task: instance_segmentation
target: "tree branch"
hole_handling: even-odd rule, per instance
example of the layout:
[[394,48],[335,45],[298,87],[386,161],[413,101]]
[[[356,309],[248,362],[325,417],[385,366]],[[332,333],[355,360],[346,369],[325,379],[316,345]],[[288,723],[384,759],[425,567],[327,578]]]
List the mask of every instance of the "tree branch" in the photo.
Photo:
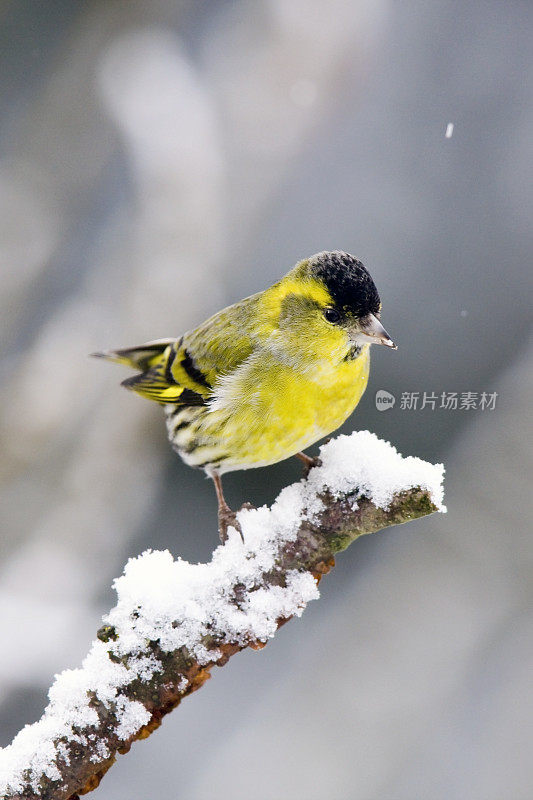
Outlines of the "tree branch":
[[122,577],[115,582],[119,601],[109,615],[81,669],[63,672],[50,691],[50,701],[41,720],[23,730],[0,756],[0,790],[7,800],[64,800],[93,790],[119,754],[127,752],[134,740],[146,738],[182,699],[204,685],[212,667],[224,665],[232,655],[246,647],[261,648],[281,624],[302,613],[307,602],[318,596],[317,581],[334,566],[334,555],[349,546],[358,537],[444,509],[442,505],[442,466],[402,457],[389,445],[364,431],[348,437],[342,436],[321,447],[322,465],[311,470],[307,478],[285,489],[270,509],[241,510],[239,517],[245,542],[231,529],[229,540],[215,551],[209,564],[192,565],[164,553],[150,551],[129,562]]

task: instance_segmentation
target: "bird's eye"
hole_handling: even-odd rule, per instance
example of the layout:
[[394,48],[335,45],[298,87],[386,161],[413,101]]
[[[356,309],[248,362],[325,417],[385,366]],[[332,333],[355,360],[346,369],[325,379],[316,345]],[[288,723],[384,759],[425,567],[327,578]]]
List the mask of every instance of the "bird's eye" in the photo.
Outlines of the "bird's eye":
[[340,321],[341,316],[339,312],[335,308],[327,307],[324,311],[324,317],[328,322],[332,323],[336,323]]

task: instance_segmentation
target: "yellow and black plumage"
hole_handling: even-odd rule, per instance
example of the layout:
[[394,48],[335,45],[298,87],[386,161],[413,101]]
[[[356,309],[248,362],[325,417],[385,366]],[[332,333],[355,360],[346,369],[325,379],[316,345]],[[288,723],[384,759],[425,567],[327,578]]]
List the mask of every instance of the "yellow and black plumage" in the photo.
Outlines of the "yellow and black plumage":
[[169,439],[186,464],[203,469],[215,482],[219,504],[219,530],[224,539],[228,524],[238,526],[223,497],[220,476],[226,472],[272,464],[296,454],[306,460],[301,451],[340,426],[356,407],[366,387],[369,369],[369,350],[371,342],[395,347],[379,320],[381,304],[374,282],[361,262],[345,252],[322,252],[298,263],[285,277],[264,291],[233,304],[179,338],[153,341],[139,347],[94,354],[139,369],[140,373],[124,381],[123,385],[143,396],[164,405]]

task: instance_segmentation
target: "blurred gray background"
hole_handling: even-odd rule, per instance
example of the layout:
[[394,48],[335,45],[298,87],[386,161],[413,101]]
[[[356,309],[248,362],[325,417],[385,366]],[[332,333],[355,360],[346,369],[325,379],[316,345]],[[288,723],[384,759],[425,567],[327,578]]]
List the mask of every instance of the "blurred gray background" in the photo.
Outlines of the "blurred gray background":
[[[79,664],[114,597],[109,585],[128,557],[154,546],[196,561],[206,559],[217,542],[215,494],[210,483],[178,461],[166,443],[160,408],[118,388],[125,371],[86,358],[90,351],[179,334],[226,304],[268,286],[300,258],[322,249],[346,249],[366,262],[381,292],[385,324],[400,350],[374,352],[369,389],[345,430],[369,427],[407,453],[446,463],[448,514],[364,538],[339,559],[336,571],[321,583],[322,597],[263,650],[238,656],[112,769],[94,794],[95,800],[146,800],[153,798],[292,800],[530,800],[532,779],[532,552],[530,528],[533,355],[531,329],[533,109],[532,4],[518,0],[219,0],[4,1],[0,6],[0,323],[2,350],[0,397],[1,610],[0,744],[7,744],[22,725],[40,717],[54,673]],[[227,477],[229,502],[271,502],[281,487],[301,475],[297,462]],[[495,410],[401,410],[402,392],[498,392]],[[374,407],[378,388],[395,393],[396,406],[383,414]]]

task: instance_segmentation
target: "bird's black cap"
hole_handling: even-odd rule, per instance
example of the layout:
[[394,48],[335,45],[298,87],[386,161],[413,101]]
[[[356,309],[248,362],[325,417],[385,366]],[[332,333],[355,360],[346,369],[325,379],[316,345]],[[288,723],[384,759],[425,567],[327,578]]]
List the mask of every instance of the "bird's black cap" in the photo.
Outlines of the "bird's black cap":
[[359,317],[363,317],[370,313],[376,314],[380,308],[380,298],[375,285],[370,275],[362,263],[350,254],[340,251],[321,252],[309,259],[310,270],[312,275],[324,283],[335,303],[336,307],[350,312]]

